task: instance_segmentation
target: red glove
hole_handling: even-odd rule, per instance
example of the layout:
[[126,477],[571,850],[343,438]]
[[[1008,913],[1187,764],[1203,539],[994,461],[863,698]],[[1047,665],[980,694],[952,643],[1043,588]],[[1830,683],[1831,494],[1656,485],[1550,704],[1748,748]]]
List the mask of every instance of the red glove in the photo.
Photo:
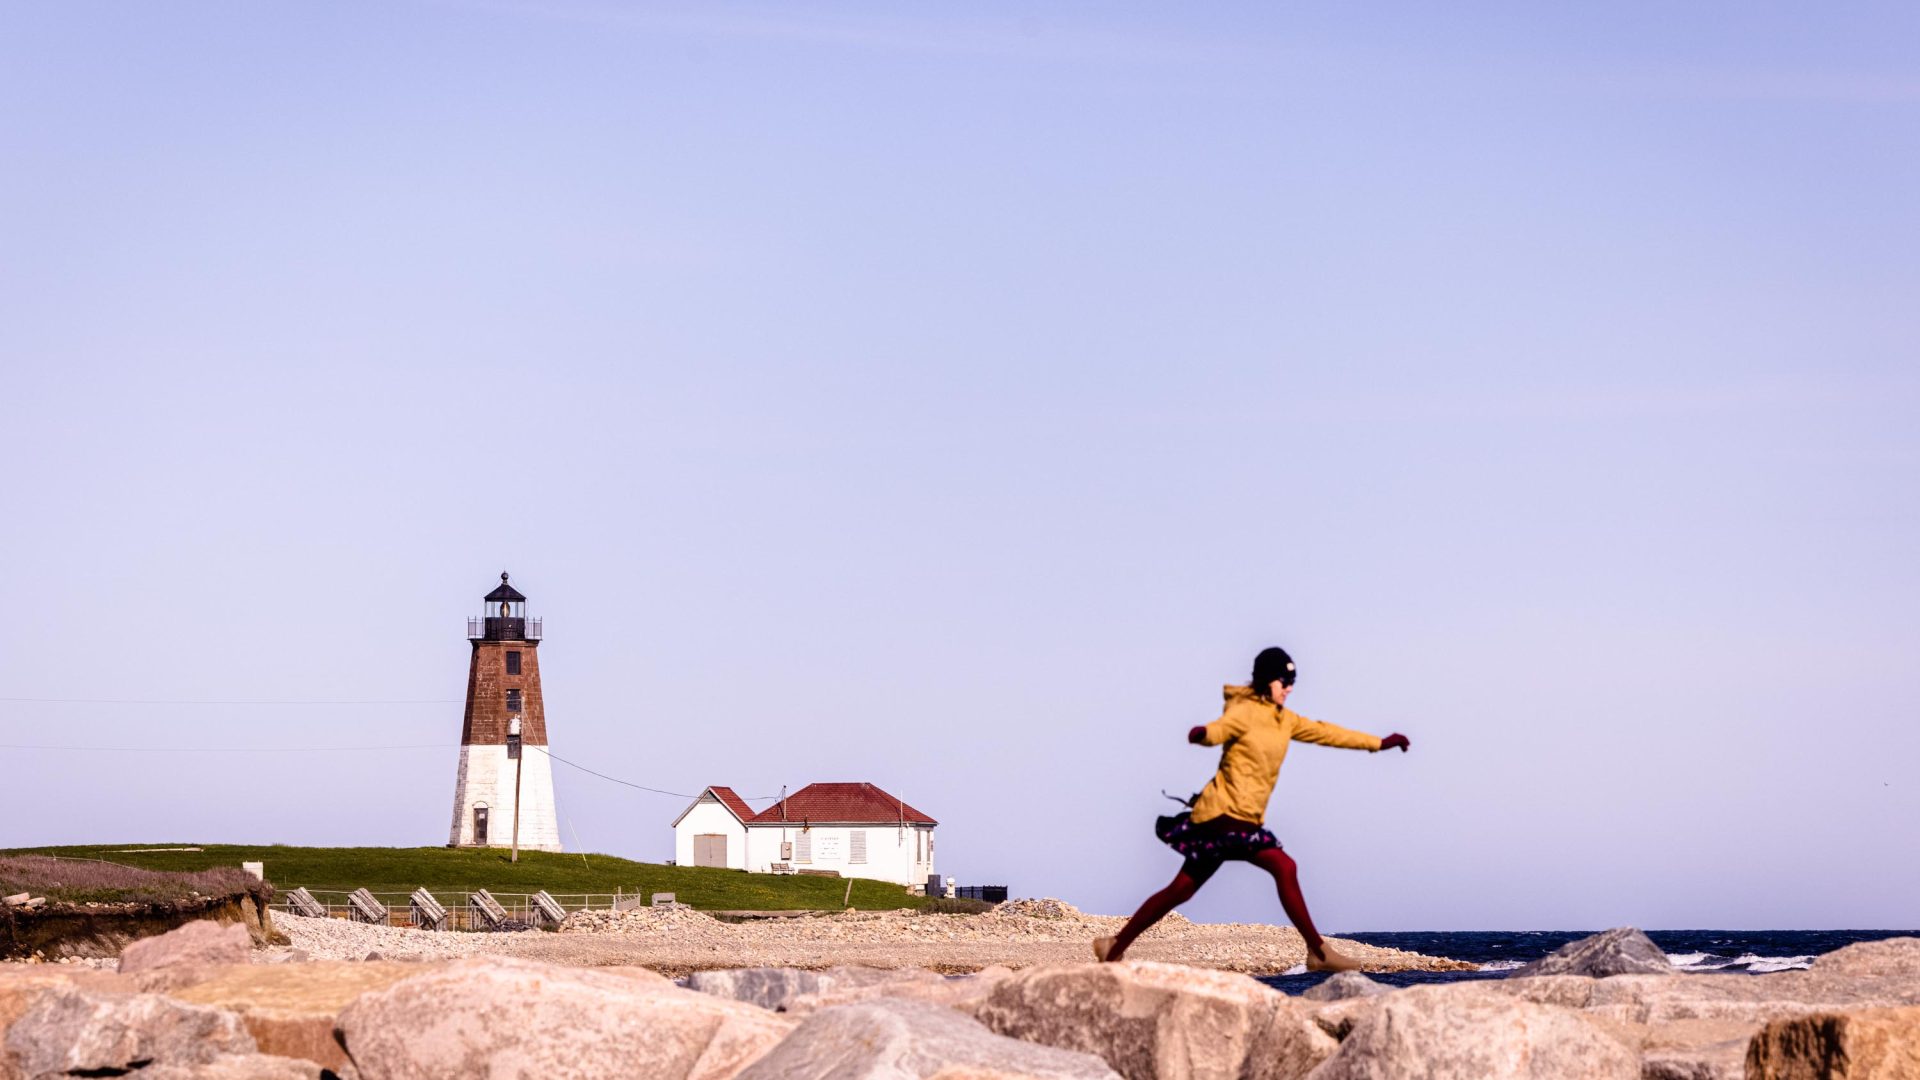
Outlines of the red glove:
[[1195,726],[1188,731],[1187,740],[1193,744],[1203,744],[1205,739],[1206,729],[1204,725]]
[[1405,735],[1394,733],[1382,738],[1380,750],[1389,750],[1397,747],[1404,753],[1410,748],[1410,743]]

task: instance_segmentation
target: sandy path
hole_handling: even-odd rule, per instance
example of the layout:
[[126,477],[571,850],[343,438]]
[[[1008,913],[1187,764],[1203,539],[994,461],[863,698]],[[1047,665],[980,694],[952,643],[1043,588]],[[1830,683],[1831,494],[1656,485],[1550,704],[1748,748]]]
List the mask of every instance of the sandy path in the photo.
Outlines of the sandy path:
[[[1090,961],[1092,938],[1118,930],[1121,918],[1085,915],[1058,901],[1020,901],[984,915],[853,912],[801,918],[727,924],[695,911],[576,912],[559,933],[436,933],[276,915],[275,924],[292,938],[294,947],[315,958],[358,959],[373,951],[388,959],[445,957],[485,952],[581,966],[634,965],[674,974],[703,969],[763,966],[818,968],[839,965],[922,968],[958,974],[998,964],[1014,968]],[[1262,974],[1285,972],[1305,961],[1305,945],[1293,928],[1254,924],[1194,924],[1175,914],[1140,939],[1129,957]],[[1472,964],[1334,939],[1337,948],[1375,970],[1472,970]]]

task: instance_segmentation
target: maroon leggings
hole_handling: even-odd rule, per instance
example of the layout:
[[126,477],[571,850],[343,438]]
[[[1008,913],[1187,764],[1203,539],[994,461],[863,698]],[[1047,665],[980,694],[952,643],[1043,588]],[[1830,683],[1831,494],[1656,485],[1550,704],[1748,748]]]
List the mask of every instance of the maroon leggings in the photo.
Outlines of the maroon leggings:
[[[1108,953],[1108,960],[1118,960],[1137,937],[1178,906],[1192,898],[1220,867],[1224,860],[1188,858],[1169,885],[1148,898],[1117,935]],[[1247,860],[1274,876],[1281,904],[1289,918],[1302,935],[1311,955],[1322,953],[1322,941],[1312,922],[1299,887],[1296,863],[1280,848],[1269,848]]]

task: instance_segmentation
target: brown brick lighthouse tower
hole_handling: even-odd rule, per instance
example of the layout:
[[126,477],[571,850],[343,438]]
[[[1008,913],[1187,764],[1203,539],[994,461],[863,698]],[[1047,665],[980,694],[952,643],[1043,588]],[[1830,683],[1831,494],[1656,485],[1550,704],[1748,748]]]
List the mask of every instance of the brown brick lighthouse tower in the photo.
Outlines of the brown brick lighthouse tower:
[[508,847],[516,841],[522,849],[561,851],[554,794],[537,654],[543,620],[526,618],[525,597],[508,583],[508,575],[502,572],[500,585],[486,596],[483,617],[467,619],[472,651],[449,847]]

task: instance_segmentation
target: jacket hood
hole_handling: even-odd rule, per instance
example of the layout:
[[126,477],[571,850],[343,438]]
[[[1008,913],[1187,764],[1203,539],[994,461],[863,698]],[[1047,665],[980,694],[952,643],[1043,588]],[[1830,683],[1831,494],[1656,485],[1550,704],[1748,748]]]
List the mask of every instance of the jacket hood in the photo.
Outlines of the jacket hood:
[[1257,697],[1250,686],[1229,684],[1223,687],[1223,697],[1225,702],[1229,704],[1239,701],[1257,701],[1264,700]]

